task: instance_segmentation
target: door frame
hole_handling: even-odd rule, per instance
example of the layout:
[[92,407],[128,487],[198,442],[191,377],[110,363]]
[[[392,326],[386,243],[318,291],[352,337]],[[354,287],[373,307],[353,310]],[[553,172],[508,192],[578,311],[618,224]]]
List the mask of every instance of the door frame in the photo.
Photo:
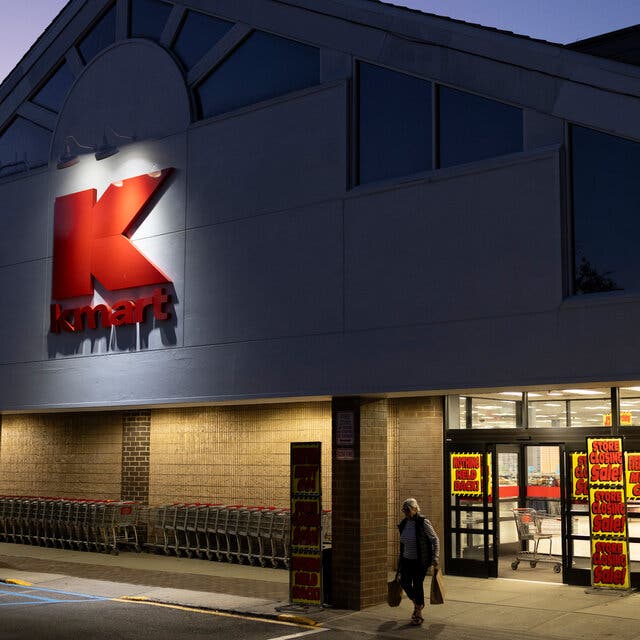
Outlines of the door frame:
[[[492,493],[498,495],[499,482],[497,458],[497,451],[499,446],[519,448],[518,482],[519,486],[518,506],[525,506],[527,501],[526,488],[526,446],[555,446],[559,447],[560,473],[560,503],[562,567],[562,583],[585,585],[582,571],[571,570],[570,545],[567,537],[569,513],[567,498],[571,491],[570,477],[571,467],[567,457],[567,451],[572,450],[572,444],[556,440],[526,438],[510,439],[501,434],[502,437],[479,439],[476,431],[475,437],[465,441],[461,439],[447,440],[445,448],[444,475],[445,541],[445,569],[449,574],[473,577],[498,577],[498,568],[500,541],[499,498],[492,501],[484,490],[481,505],[470,507],[453,503],[454,498],[451,494],[451,474],[450,455],[455,452],[481,453],[485,462],[483,472],[483,487],[487,487],[488,475],[486,460],[491,456],[491,479]],[[484,560],[452,557],[453,539],[462,534],[479,535],[484,537]],[[465,527],[460,519],[461,512],[482,513],[481,526]]]
[[[492,487],[496,487],[497,469],[495,463],[495,445],[488,443],[466,444],[458,443],[447,443],[445,450],[445,463],[444,467],[445,493],[447,497],[445,501],[445,570],[448,574],[475,577],[497,577],[498,573],[496,528],[498,500],[490,501],[486,488],[490,479]],[[476,500],[474,504],[465,504],[460,496],[451,496],[451,466],[450,462],[452,453],[473,453],[482,455],[482,501]],[[463,535],[470,536],[483,536],[483,559],[458,557],[462,552],[458,537]],[[462,523],[462,513],[472,517],[470,523]],[[456,557],[453,557],[453,541],[455,537],[457,548]],[[479,513],[480,518],[472,516]],[[492,459],[492,465],[487,463]]]

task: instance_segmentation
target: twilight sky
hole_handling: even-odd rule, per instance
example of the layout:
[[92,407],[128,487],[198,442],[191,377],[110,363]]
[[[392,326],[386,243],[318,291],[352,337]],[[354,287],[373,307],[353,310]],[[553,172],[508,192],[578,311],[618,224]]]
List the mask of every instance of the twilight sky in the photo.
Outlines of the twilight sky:
[[[390,4],[402,5],[428,12],[511,31],[521,34],[561,43],[569,42],[640,23],[640,0],[396,0]],[[0,0],[0,81],[9,73],[65,4],[67,0]]]

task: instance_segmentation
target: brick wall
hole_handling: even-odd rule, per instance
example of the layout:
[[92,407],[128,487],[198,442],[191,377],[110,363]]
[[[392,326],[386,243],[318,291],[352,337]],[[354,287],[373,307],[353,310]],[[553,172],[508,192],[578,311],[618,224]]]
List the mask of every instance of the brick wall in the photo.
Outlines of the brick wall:
[[176,501],[274,505],[289,507],[289,467],[290,443],[294,441],[321,441],[323,460],[323,504],[326,509],[331,505],[331,402],[305,402],[217,407],[207,407],[152,410],[151,415],[149,503],[153,505]]
[[443,491],[443,430],[444,406],[442,397],[414,397],[389,400],[389,477],[388,506],[389,510],[388,561],[389,570],[396,570],[399,540],[396,525],[403,517],[400,509],[403,501],[410,496],[416,498],[423,514],[431,520],[442,542],[444,534]]
[[151,427],[151,410],[137,410],[135,411],[126,411],[122,413],[122,473],[121,500],[137,501],[143,504],[148,504],[149,496],[150,433]]
[[386,597],[387,572],[385,564],[386,554],[388,512],[387,505],[387,454],[388,404],[386,400],[363,401],[360,408],[360,520],[361,524],[360,537],[360,588],[361,596],[360,609],[383,602]]
[[92,413],[17,415],[3,416],[0,449],[0,494],[37,495],[92,498],[119,499],[121,494],[122,421],[120,412],[98,412]]
[[[353,460],[334,460],[333,471],[333,578],[332,582],[333,602],[336,607],[357,610],[383,602],[386,595],[387,523],[387,401],[358,398],[336,398],[333,402],[334,412],[353,411],[355,438]],[[334,448],[337,430],[334,424]]]

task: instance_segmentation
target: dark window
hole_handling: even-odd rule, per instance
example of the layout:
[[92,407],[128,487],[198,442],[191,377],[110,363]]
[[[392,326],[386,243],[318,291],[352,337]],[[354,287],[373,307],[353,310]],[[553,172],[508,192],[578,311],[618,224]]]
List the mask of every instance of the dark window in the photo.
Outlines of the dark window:
[[446,167],[521,151],[523,147],[523,129],[521,109],[468,93],[445,87],[439,87],[439,167]]
[[166,2],[159,0],[132,0],[131,7],[131,37],[147,38],[155,41],[159,41],[168,18],[172,10],[172,5]]
[[189,11],[181,27],[173,49],[188,70],[193,67],[215,44],[233,27],[232,23],[197,12]]
[[105,48],[115,42],[116,20],[116,11],[114,6],[95,24],[91,30],[80,43],[78,46],[79,51],[84,62],[87,63],[96,55]]
[[361,62],[358,66],[359,144],[359,183],[365,183],[417,173],[432,169],[432,86],[430,82]]
[[29,168],[46,164],[48,160],[51,137],[51,131],[21,117],[17,117],[0,136],[0,176],[21,172]]
[[60,67],[46,83],[31,99],[32,102],[40,106],[55,112],[59,112],[61,108],[68,91],[73,83],[74,77],[68,65],[65,63]]
[[640,182],[636,171],[640,163],[640,143],[577,126],[572,126],[571,133],[573,193],[574,271],[574,289],[576,293],[587,293],[640,287],[640,256],[633,240],[640,234]]
[[254,32],[240,47],[204,80],[197,90],[203,117],[208,117],[314,85],[319,83],[319,49],[310,46],[262,32]]

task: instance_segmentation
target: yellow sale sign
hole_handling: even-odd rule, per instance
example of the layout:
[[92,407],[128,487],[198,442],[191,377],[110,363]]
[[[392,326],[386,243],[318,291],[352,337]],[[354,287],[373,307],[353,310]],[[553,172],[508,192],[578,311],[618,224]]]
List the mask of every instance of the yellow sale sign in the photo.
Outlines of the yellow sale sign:
[[478,453],[450,453],[451,467],[451,494],[463,496],[482,496],[482,454]]

